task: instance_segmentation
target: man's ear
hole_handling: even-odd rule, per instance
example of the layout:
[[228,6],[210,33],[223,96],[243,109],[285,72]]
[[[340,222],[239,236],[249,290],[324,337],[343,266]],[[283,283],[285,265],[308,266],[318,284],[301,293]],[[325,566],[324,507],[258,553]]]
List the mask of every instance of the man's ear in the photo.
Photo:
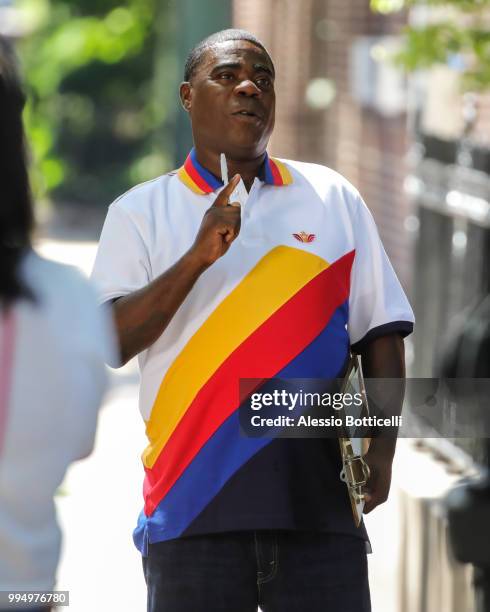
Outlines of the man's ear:
[[190,82],[183,82],[180,86],[179,92],[182,106],[186,112],[189,112],[191,108],[192,92],[192,88]]

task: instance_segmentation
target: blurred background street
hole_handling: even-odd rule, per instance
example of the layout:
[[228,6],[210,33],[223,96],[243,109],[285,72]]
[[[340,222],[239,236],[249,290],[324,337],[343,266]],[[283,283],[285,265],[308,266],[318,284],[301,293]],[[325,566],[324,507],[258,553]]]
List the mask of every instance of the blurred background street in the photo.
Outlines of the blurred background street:
[[[138,389],[139,377],[136,360],[132,361],[119,370],[110,370],[110,387],[100,414],[94,452],[89,458],[74,465],[69,471],[56,499],[59,520],[64,534],[63,550],[58,576],[58,589],[70,590],[70,609],[77,611],[144,610],[146,603],[146,592],[141,565],[141,557],[132,542],[131,534],[141,508],[142,472],[140,455],[145,445],[144,425],[138,410]],[[90,273],[98,244],[91,235],[93,227],[71,228],[67,220],[65,228],[59,223],[50,236],[43,236],[38,243],[39,252],[50,259],[76,266],[86,274]],[[84,230],[88,239],[81,240]]]

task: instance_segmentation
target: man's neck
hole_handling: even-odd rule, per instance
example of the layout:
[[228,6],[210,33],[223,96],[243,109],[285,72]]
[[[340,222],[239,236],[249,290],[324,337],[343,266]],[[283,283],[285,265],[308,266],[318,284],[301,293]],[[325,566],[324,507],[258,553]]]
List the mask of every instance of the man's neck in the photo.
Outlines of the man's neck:
[[[265,152],[258,157],[248,160],[235,160],[227,156],[228,175],[230,180],[237,172],[241,177],[248,192],[249,191],[255,179],[258,175],[265,158]],[[220,161],[219,154],[201,148],[196,146],[195,149],[198,162],[216,176],[221,177]]]

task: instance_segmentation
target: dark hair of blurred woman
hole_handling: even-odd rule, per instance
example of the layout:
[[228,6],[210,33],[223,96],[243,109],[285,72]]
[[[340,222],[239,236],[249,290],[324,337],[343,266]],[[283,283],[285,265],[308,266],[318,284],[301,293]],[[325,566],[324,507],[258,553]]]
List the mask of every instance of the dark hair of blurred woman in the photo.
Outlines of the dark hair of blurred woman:
[[24,254],[31,247],[30,236],[33,225],[33,210],[27,170],[25,140],[22,119],[22,111],[25,103],[25,99],[19,80],[15,57],[11,47],[0,35],[0,306],[4,306],[20,297],[30,297],[29,289],[23,284],[19,274],[19,264]]

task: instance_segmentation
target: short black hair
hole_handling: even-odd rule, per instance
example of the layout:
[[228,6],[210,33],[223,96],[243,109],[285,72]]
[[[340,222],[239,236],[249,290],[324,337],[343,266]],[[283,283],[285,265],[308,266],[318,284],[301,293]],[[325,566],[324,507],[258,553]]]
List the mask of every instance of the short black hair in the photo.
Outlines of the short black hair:
[[21,297],[32,297],[30,290],[26,287],[19,273],[19,264],[31,244],[30,236],[33,226],[33,209],[29,184],[22,114],[25,98],[19,77],[16,58],[12,48],[5,38],[0,35],[0,183],[1,195],[0,218],[0,306],[5,306],[10,302]]
[[237,41],[241,40],[250,42],[260,48],[266,53],[271,63],[274,71],[274,65],[269,53],[263,44],[252,34],[246,30],[238,29],[226,29],[212,34],[193,47],[188,56],[185,64],[184,75],[184,80],[188,82],[192,77],[203,59],[204,54],[211,48],[217,44],[229,41]]

